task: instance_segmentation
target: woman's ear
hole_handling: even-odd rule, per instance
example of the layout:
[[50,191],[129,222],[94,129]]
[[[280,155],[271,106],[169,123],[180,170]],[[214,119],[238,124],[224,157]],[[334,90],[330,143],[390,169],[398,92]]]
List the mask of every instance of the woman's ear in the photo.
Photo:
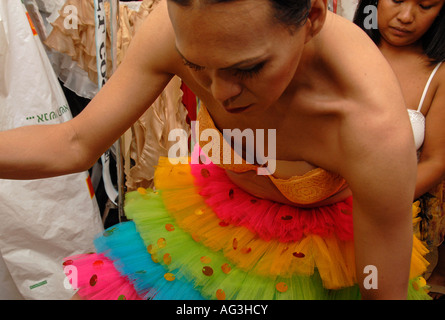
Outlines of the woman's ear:
[[305,42],[310,41],[322,28],[325,22],[326,17],[328,9],[327,8],[327,0],[311,0],[311,6],[305,26],[306,28],[306,38]]

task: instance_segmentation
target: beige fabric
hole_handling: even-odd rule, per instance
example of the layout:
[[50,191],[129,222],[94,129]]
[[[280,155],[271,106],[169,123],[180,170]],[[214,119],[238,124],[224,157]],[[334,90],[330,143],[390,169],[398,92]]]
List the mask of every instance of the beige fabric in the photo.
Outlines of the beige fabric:
[[[93,0],[67,0],[65,4],[59,11],[59,17],[52,23],[53,29],[45,42],[47,46],[59,52],[65,53],[78,63],[81,68],[88,72],[89,78],[97,84],[96,52],[95,45],[94,4]],[[125,54],[132,37],[139,26],[152,10],[154,5],[160,0],[144,0],[141,5],[138,11],[131,10],[124,4],[120,4],[119,9],[119,29],[117,33],[117,64],[120,64]],[[110,9],[106,1],[105,8],[107,16],[107,49],[108,65],[107,76],[111,76],[111,42],[109,16]],[[64,23],[65,19],[70,19],[71,12],[68,9],[66,13],[64,8],[68,6],[74,6],[77,10],[78,21],[77,28],[65,28]]]

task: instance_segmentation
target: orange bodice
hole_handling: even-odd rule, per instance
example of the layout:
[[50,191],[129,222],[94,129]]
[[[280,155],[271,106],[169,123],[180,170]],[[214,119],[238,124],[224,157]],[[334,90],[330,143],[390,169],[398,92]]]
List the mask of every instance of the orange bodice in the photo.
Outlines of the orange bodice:
[[[346,181],[339,175],[335,173],[327,171],[321,168],[316,168],[302,175],[298,176],[293,176],[287,179],[283,179],[277,178],[272,175],[267,175],[280,192],[289,200],[295,203],[307,205],[319,202],[328,198],[343,189],[346,185]],[[247,162],[237,154],[227,142],[221,133],[216,127],[212,119],[205,106],[201,106],[197,119],[199,123],[199,138],[202,132],[207,129],[212,129],[219,133],[219,141],[215,141],[214,137],[207,141],[198,140],[201,148],[216,150],[211,147],[216,144],[219,148],[219,161],[213,162],[217,165],[227,170],[240,173],[252,170],[256,170],[260,167]],[[223,144],[228,145],[223,148]],[[212,159],[212,154],[208,156]],[[231,162],[226,160],[231,158]]]

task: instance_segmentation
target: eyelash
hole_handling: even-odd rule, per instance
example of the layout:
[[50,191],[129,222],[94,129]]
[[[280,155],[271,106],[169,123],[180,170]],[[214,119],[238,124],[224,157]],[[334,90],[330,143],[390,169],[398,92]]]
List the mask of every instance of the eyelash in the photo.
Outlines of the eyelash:
[[194,70],[195,71],[199,71],[204,69],[204,67],[198,66],[187,61],[183,59],[183,61],[184,65]]
[[[434,6],[432,5],[427,6],[419,5],[419,6],[424,10],[428,10],[432,8]],[[403,2],[402,0],[393,0],[394,3],[399,4]]]
[[234,74],[241,79],[251,78],[257,76],[260,72],[264,66],[264,64],[266,63],[262,62],[247,70],[237,69],[236,69]]
[[[257,76],[263,67],[265,63],[263,62],[262,62],[247,70],[238,69],[234,70],[234,75],[240,78],[241,79],[251,78]],[[190,68],[195,71],[200,71],[204,69],[204,67],[198,66],[187,61],[188,60],[183,60],[184,65]]]

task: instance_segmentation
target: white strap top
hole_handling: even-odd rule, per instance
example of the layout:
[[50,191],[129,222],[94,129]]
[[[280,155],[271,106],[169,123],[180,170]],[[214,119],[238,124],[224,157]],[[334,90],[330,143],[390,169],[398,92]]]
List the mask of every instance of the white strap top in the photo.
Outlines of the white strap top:
[[425,129],[425,116],[421,113],[421,109],[423,105],[426,95],[432,80],[435,74],[442,63],[442,61],[436,65],[429,78],[425,87],[419,104],[417,110],[412,109],[408,109],[408,111],[413,131],[414,134],[416,150],[419,150],[422,145],[424,141]]

